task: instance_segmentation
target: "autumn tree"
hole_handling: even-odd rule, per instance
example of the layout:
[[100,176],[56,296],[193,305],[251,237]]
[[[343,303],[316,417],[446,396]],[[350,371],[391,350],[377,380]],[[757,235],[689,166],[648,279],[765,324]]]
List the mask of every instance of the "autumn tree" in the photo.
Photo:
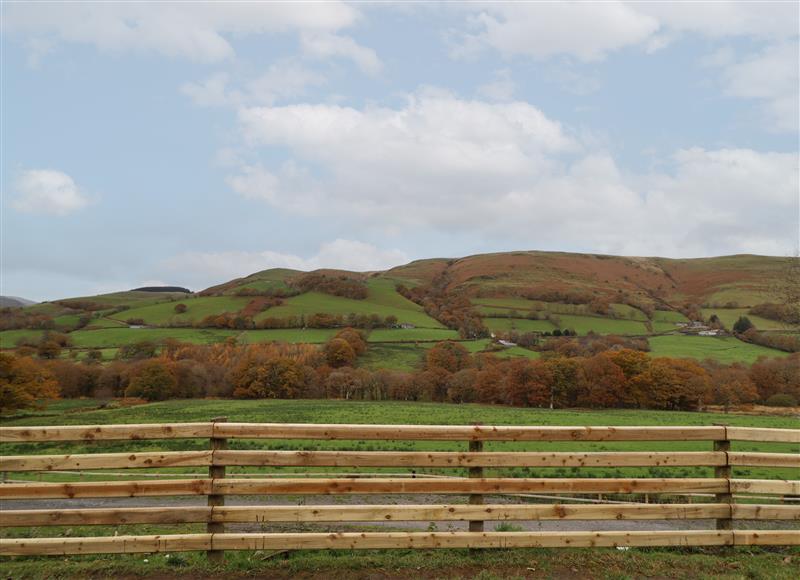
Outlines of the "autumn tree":
[[187,312],[188,308],[186,305],[187,304],[179,303],[175,305],[173,311],[177,314],[182,314]]
[[0,413],[5,414],[10,412],[35,406],[42,400],[58,398],[59,394],[58,383],[49,371],[36,363],[33,359],[26,357],[18,357],[5,353],[0,353]]
[[302,392],[304,376],[300,365],[295,361],[288,358],[280,358],[271,360],[261,361],[250,358],[242,361],[231,377],[235,386],[233,396],[237,398],[295,398]]
[[436,344],[433,348],[429,349],[426,355],[426,369],[431,369],[438,368],[446,370],[447,372],[454,373],[471,366],[471,358],[468,350],[460,344],[452,341],[444,341]]
[[346,366],[352,366],[356,358],[356,354],[353,348],[349,342],[342,338],[332,338],[324,347],[327,364],[334,368],[338,368]]
[[125,392],[126,397],[136,397],[151,401],[159,401],[171,398],[176,390],[177,381],[170,365],[167,361],[157,359],[142,363],[132,374],[129,384]]

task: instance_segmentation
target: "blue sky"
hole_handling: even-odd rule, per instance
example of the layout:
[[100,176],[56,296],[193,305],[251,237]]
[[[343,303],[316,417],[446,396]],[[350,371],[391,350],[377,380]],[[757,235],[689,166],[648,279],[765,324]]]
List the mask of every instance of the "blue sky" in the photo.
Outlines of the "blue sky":
[[798,245],[798,3],[393,3],[37,3],[2,4],[2,294],[47,299],[124,289],[148,283],[180,284],[196,289],[269,267],[379,269],[418,258],[520,249],[540,249],[686,257],[741,253],[791,255]]

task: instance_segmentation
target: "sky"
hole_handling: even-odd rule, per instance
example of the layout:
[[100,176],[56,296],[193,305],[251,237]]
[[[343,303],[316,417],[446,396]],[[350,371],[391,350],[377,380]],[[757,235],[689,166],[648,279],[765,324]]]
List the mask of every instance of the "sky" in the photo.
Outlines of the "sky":
[[514,250],[552,250],[647,256],[695,257],[743,253],[789,256],[797,251],[800,228],[798,53],[799,2],[370,3],[238,2],[3,2],[2,7],[1,294],[42,300],[101,293],[154,284],[182,285],[195,290],[270,267],[383,269],[415,259]]

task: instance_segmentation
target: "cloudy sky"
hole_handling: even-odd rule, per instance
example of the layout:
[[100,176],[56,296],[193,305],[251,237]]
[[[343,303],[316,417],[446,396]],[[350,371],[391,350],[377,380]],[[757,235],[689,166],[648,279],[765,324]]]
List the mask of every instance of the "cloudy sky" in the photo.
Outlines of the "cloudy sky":
[[798,2],[747,2],[349,4],[345,3],[2,3],[2,294],[46,299],[124,289],[147,283],[180,284],[196,289],[268,267],[378,269],[419,258],[518,249],[537,249],[686,257],[741,253],[790,255],[798,245]]

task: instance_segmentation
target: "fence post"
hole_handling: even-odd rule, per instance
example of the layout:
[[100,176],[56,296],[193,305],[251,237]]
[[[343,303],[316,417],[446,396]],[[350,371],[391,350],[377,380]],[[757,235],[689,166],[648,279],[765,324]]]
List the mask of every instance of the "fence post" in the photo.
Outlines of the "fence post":
[[[469,532],[484,532],[484,520],[469,520]],[[469,467],[469,478],[482,478],[484,474],[484,470],[482,466]],[[479,452],[483,451],[483,440],[471,440],[469,443],[469,452]],[[480,505],[484,504],[484,498],[482,494],[470,494],[468,502],[471,505]]]
[[[209,467],[209,477],[212,481],[211,483],[213,492],[214,480],[225,478],[226,474],[226,466],[216,465],[215,457],[216,457],[215,451],[227,449],[227,439],[215,437],[214,428],[215,423],[227,421],[227,417],[217,417],[212,420],[212,437],[210,438],[211,456],[211,464]],[[213,508],[219,506],[224,506],[225,496],[212,493],[207,496],[207,504],[211,509],[211,518],[207,523],[206,532],[210,534],[220,533],[224,533],[225,526],[224,523],[213,521]],[[210,563],[217,565],[222,564],[224,560],[224,550],[207,550],[207,557]]]
[[730,465],[728,452],[730,451],[731,443],[727,436],[727,424],[713,424],[724,428],[724,439],[714,441],[714,451],[725,453],[725,464],[720,466],[715,466],[715,478],[727,480],[727,493],[719,493],[714,496],[717,503],[721,503],[728,504],[729,508],[728,517],[723,519],[716,519],[716,530],[732,530],[733,500],[730,482],[732,469]]

